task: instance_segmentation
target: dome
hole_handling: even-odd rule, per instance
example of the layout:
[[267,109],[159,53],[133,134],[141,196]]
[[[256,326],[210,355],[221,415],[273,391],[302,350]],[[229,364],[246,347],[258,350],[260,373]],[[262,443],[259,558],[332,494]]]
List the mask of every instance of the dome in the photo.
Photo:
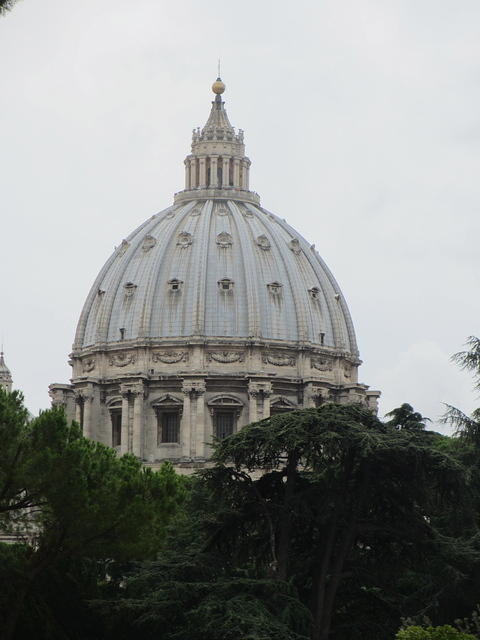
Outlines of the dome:
[[85,435],[115,448],[120,454],[130,452],[152,466],[168,459],[187,473],[209,463],[213,438],[224,438],[250,423],[277,413],[304,407],[315,407],[326,401],[359,403],[375,410],[379,393],[358,382],[359,357],[351,318],[345,300],[334,278],[316,250],[286,222],[261,206],[259,197],[249,186],[250,159],[246,156],[243,131],[232,128],[221,96],[226,86],[218,79],[211,88],[215,95],[205,127],[193,129],[191,151],[185,159],[185,189],[175,194],[173,205],[152,216],[119,244],[100,272],[91,289],[80,316],[70,361],[73,369],[71,384],[50,384],[51,403],[63,406],[68,416],[80,424]]
[[12,380],[11,373],[5,362],[3,350],[0,353],[0,388],[3,388],[8,391],[11,391],[12,384]]
[[194,199],[180,202],[149,219],[122,242],[101,271],[91,290],[81,316],[74,347],[78,349],[121,341],[198,336],[307,342],[357,353],[354,331],[346,303],[334,278],[314,248],[286,223],[256,204],[236,199]]

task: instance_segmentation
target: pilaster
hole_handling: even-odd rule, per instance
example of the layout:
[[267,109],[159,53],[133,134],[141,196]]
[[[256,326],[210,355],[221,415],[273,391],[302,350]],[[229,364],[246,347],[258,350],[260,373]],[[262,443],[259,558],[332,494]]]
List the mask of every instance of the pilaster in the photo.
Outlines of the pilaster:
[[218,185],[218,158],[215,156],[211,156],[210,159],[210,182],[209,186],[212,188],[216,188]]

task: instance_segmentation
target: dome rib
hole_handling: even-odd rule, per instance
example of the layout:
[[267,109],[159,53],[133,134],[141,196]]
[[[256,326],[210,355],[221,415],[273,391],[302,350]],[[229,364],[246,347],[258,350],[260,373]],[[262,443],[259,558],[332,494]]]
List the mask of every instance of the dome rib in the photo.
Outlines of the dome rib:
[[[192,336],[219,338],[281,340],[291,343],[305,342],[333,347],[357,355],[355,336],[349,312],[338,285],[325,264],[302,236],[274,214],[251,203],[233,200],[191,200],[178,203],[149,219],[127,238],[128,246],[123,243],[107,261],[88,296],[79,324],[74,350],[105,343],[117,343],[124,339],[168,339]],[[222,278],[230,278],[234,284],[229,295],[221,293],[218,283]],[[171,279],[178,279],[180,289],[176,293],[168,289]],[[151,236],[156,242],[143,249],[146,236]],[[319,290],[316,299],[308,292],[313,288]],[[292,249],[291,243],[297,241],[298,251]],[[272,286],[277,281],[283,286],[279,289]],[[119,329],[126,329],[123,337]],[[132,288],[124,287],[130,281]]]

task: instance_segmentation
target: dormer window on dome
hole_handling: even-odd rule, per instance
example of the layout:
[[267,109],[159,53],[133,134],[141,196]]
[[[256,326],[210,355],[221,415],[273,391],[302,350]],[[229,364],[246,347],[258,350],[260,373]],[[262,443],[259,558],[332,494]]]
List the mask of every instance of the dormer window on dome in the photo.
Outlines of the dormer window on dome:
[[218,286],[221,292],[225,292],[232,291],[233,289],[234,284],[233,280],[232,280],[228,278],[224,278],[218,281]]
[[183,283],[184,282],[178,279],[172,279],[167,282],[170,291],[173,292],[180,292],[182,288]]
[[283,285],[277,281],[275,281],[266,285],[270,293],[274,295],[279,295],[281,294]]
[[320,289],[317,287],[313,287],[308,290],[310,295],[312,299],[317,300],[319,297],[320,293]]
[[125,283],[124,288],[125,294],[125,298],[129,298],[133,296],[137,287],[137,285],[132,282],[128,281],[130,282]]

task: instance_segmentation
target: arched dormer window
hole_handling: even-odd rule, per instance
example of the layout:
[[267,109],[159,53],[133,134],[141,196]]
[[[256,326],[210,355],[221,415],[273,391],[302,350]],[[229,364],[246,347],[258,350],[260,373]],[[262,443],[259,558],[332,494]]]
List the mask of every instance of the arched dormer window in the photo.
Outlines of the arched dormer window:
[[233,291],[234,281],[229,278],[222,278],[222,279],[218,281],[218,286],[220,291],[224,293],[228,292]]
[[236,432],[239,417],[243,408],[243,404],[239,399],[234,396],[228,395],[222,395],[214,398],[208,402],[208,407],[212,417],[213,427],[213,435],[219,439],[223,439]]
[[183,283],[184,282],[180,280],[175,278],[170,280],[169,280],[167,284],[171,292],[180,292],[182,288]]
[[275,281],[268,284],[267,285],[269,292],[273,294],[278,296],[281,295],[283,286],[280,282],[276,281]]
[[157,447],[166,444],[180,444],[180,425],[183,407],[182,400],[170,394],[166,394],[153,402],[152,406],[155,412],[157,420]]
[[272,400],[270,407],[270,415],[276,415],[297,409],[298,407],[293,403],[289,400],[283,396],[281,396]]

